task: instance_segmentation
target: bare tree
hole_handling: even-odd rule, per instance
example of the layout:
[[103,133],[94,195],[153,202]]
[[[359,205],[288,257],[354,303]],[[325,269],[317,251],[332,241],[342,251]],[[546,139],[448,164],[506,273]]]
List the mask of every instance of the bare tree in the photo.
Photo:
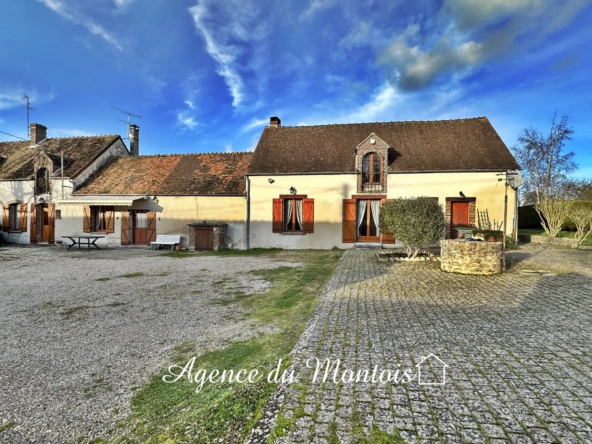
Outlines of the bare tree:
[[573,161],[574,153],[570,151],[566,153],[564,149],[566,142],[572,139],[574,129],[568,126],[569,116],[563,115],[559,120],[556,110],[552,118],[550,132],[546,137],[538,130],[534,128],[525,128],[518,138],[518,144],[514,146],[512,150],[518,162],[522,168],[525,179],[523,196],[530,195],[535,204],[556,197],[562,184],[567,178],[570,173],[577,169],[577,164]]
[[587,201],[592,202],[592,179],[569,179],[562,185],[563,193],[566,197],[574,200]]

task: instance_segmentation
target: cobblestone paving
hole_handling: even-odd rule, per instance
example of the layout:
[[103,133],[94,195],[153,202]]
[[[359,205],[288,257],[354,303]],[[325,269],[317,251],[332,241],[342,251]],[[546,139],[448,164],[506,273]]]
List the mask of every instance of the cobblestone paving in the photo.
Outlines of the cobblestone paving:
[[[351,442],[358,428],[369,434],[373,426],[389,433],[397,431],[406,442],[490,443],[577,443],[592,443],[592,279],[582,274],[527,276],[515,271],[491,278],[441,273],[436,264],[378,264],[372,251],[351,250],[346,252],[337,271],[321,296],[313,317],[295,350],[292,361],[299,371],[299,383],[281,388],[272,402],[281,406],[281,418],[275,425],[287,435],[276,438],[275,443],[302,442]],[[333,383],[331,371],[328,381],[312,381],[313,369],[306,369],[307,358],[341,360],[339,377],[345,369],[409,369],[417,373],[415,365],[432,352],[447,364],[446,383],[441,386],[421,385],[417,379],[407,384],[386,383]],[[591,255],[578,257],[579,264],[592,265]],[[263,416],[272,423],[275,412],[266,411]],[[433,378],[440,374],[438,366],[430,366]],[[421,377],[429,377],[429,371],[424,364]],[[258,442],[257,432],[250,442]]]

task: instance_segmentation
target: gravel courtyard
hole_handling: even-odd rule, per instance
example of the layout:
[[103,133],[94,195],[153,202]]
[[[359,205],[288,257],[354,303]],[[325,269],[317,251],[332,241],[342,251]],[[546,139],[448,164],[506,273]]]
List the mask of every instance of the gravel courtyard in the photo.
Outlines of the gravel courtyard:
[[[279,388],[253,433],[250,443],[264,443],[280,406],[282,420],[275,423],[276,443],[310,442],[319,443],[348,443],[372,432],[373,425],[384,432],[399,431],[403,441],[429,443],[592,443],[592,252],[534,247],[527,247],[509,255],[514,268],[507,274],[489,277],[466,276],[441,272],[436,264],[379,264],[370,250],[351,250],[345,253],[336,272],[322,295],[292,358],[300,374],[299,384]],[[448,364],[445,385],[421,385],[417,379],[407,384],[351,383],[329,380],[312,382],[313,369],[306,369],[307,358],[341,360],[341,369],[412,369],[431,352]],[[441,368],[432,360],[429,368],[422,367],[422,375],[441,376]],[[525,272],[532,269],[552,272],[530,275]]]
[[264,290],[268,284],[250,271],[297,265],[263,257],[222,257],[208,256],[179,259],[161,256],[160,252],[144,249],[76,250],[66,251],[62,248],[27,248],[7,247],[0,250],[0,426],[5,426],[0,435],[1,443],[54,443],[75,442],[83,436],[87,439],[99,436],[128,414],[133,390],[170,363],[178,344],[194,343],[198,353],[222,347],[232,341],[243,340],[258,333],[261,328],[246,319],[240,305],[219,303],[221,298],[227,298],[237,291],[248,293]]

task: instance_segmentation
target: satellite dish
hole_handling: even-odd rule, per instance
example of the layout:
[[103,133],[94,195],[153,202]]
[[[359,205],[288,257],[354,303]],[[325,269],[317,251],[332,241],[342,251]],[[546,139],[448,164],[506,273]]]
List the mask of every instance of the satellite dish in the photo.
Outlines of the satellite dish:
[[518,171],[508,171],[507,174],[507,181],[510,186],[514,189],[516,189],[522,184],[523,180],[521,173]]

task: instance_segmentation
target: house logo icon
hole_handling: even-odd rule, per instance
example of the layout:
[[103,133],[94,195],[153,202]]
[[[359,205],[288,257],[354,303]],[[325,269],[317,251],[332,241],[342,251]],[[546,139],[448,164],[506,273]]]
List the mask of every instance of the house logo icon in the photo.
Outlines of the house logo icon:
[[421,385],[444,385],[446,381],[446,367],[449,366],[437,356],[431,353],[428,356],[422,357],[420,361],[416,364],[418,377],[418,383]]

